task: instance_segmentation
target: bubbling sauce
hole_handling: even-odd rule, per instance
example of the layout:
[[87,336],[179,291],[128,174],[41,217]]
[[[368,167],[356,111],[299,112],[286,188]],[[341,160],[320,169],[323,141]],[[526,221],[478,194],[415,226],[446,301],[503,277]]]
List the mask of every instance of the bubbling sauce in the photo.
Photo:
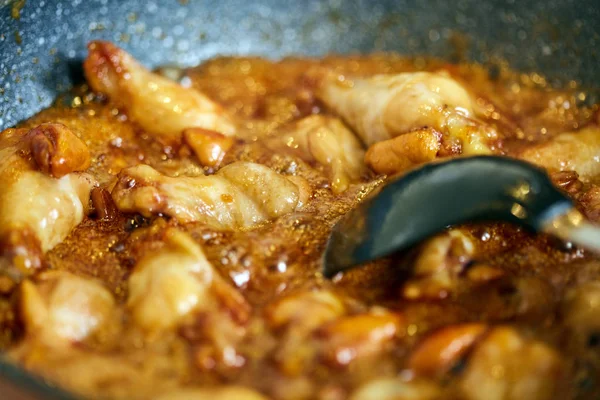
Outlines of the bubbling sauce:
[[[44,123],[63,124],[86,144],[92,162],[85,172],[97,182],[89,213],[61,242],[42,255],[42,265],[16,280],[3,276],[0,287],[0,343],[6,358],[58,385],[89,398],[132,399],[341,399],[540,399],[594,398],[600,395],[600,259],[581,249],[504,224],[478,224],[455,227],[408,251],[326,280],[321,274],[321,258],[329,232],[338,219],[393,175],[438,157],[468,156],[470,150],[522,158],[546,167],[556,185],[570,195],[587,218],[600,223],[600,134],[598,105],[586,106],[584,89],[551,90],[539,74],[519,74],[504,68],[494,75],[479,66],[382,54],[273,61],[257,58],[218,58],[176,74],[182,86],[155,74],[141,76],[117,48],[101,43],[90,46],[93,71],[86,65],[90,86],[81,87],[17,127],[28,131]],[[391,96],[385,86],[372,86],[375,75],[400,76],[394,82],[411,80],[415,72],[437,74],[453,84],[436,102],[426,103],[441,84],[423,89],[420,77],[417,97],[382,100],[377,96]],[[160,128],[181,114],[201,125],[185,134],[174,128],[161,136]],[[218,197],[208,187],[221,181],[225,166],[236,166]],[[384,122],[380,131],[370,132],[373,122],[356,128],[366,112]],[[161,178],[127,174],[141,164],[149,165]],[[202,101],[211,102],[209,117],[190,116]],[[244,207],[244,224],[218,224],[236,213]],[[425,111],[411,100],[440,108],[416,118],[408,113]],[[211,218],[177,218],[189,207]],[[130,75],[110,75],[115,61]],[[262,166],[268,167],[273,177],[261,182]],[[421,152],[422,138],[429,140],[426,152]],[[147,97],[164,90],[159,101]],[[391,114],[403,116],[395,126]],[[139,196],[126,198],[135,187]],[[121,200],[133,205],[124,211]],[[191,206],[184,196],[195,196]],[[389,175],[378,173],[381,164]],[[455,87],[465,88],[458,97]]]

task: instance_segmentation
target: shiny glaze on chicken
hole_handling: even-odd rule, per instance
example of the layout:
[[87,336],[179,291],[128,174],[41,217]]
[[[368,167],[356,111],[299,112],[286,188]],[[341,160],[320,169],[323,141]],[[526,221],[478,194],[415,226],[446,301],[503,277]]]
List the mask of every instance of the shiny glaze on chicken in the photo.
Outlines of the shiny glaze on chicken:
[[518,74],[502,68],[497,75],[475,65],[452,65],[436,60],[410,59],[391,54],[269,61],[257,58],[219,58],[169,77],[148,70],[119,48],[107,42],[93,42],[84,66],[88,84],[59,99],[55,106],[0,134],[0,343],[6,359],[88,398],[116,399],[381,400],[485,399],[538,400],[600,397],[600,259],[579,248],[505,224],[482,224],[454,227],[403,253],[326,280],[320,273],[321,257],[330,229],[340,217],[392,177],[435,159],[483,154],[499,154],[523,159],[546,168],[557,186],[569,194],[589,219],[600,223],[600,120],[597,105],[589,105],[581,89],[550,90],[539,74]]

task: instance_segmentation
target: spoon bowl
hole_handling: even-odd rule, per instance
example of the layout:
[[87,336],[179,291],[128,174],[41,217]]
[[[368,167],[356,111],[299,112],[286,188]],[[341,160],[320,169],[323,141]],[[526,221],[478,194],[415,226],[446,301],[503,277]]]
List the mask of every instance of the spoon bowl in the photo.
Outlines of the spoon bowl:
[[476,156],[425,165],[388,184],[378,193],[344,216],[332,230],[324,256],[323,275],[330,277],[345,270],[408,248],[433,235],[451,226],[467,222],[486,221],[502,221],[520,225],[534,232],[546,232],[600,251],[600,229],[592,226],[575,210],[572,200],[554,186],[545,171],[526,162],[506,157],[494,156]]

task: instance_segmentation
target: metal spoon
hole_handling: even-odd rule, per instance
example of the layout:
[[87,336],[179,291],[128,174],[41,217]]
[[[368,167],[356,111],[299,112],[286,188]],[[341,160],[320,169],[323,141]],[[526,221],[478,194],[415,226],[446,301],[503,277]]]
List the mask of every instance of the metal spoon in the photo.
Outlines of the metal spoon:
[[546,173],[542,170],[526,162],[499,156],[478,156],[467,158],[458,158],[450,161],[430,164],[411,172],[386,186],[377,194],[343,217],[334,227],[329,239],[324,257],[323,274],[328,277],[366,262],[377,259],[407,248],[450,226],[466,222],[483,221],[504,221],[521,225],[535,232],[545,232],[594,251],[600,252],[600,228],[592,225],[577,211],[569,198],[554,187]]

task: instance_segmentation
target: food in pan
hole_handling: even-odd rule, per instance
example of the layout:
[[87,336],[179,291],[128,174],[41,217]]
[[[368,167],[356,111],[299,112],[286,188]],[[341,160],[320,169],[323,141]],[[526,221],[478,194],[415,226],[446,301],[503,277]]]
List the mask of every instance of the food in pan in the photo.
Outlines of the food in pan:
[[590,105],[583,89],[552,90],[538,74],[520,74],[504,69],[495,75],[476,65],[451,65],[441,61],[404,58],[393,54],[270,61],[257,58],[217,58],[170,78],[149,70],[111,42],[92,42],[84,66],[87,83],[23,123],[0,134],[0,343],[5,358],[57,385],[91,399],[306,399],[339,400],[401,399],[530,400],[592,398],[600,396],[600,259],[587,251],[506,224],[486,223],[452,227],[408,251],[325,280],[320,271],[324,246],[334,222],[387,182],[422,164],[446,158],[492,153],[522,159],[546,168],[556,185],[570,195],[587,218],[600,223],[600,120],[597,105]]

